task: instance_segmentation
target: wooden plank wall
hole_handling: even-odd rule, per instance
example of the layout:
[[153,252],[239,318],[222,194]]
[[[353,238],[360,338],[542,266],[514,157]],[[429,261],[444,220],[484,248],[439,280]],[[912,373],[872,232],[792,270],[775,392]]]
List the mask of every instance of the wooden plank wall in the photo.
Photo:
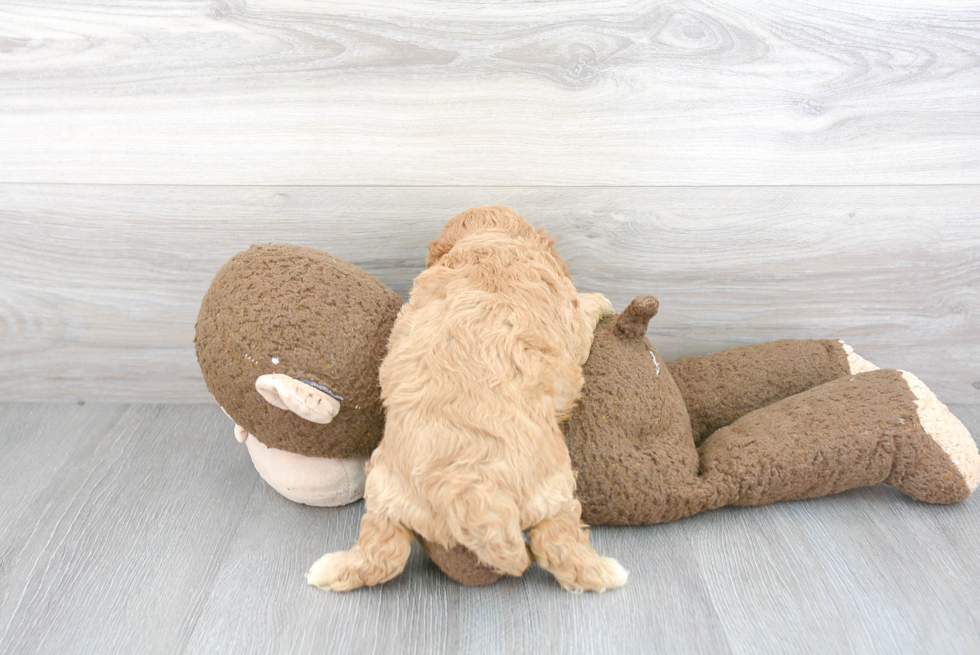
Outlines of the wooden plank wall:
[[554,232],[581,289],[603,291],[621,308],[635,293],[654,292],[662,303],[649,335],[668,357],[783,337],[842,337],[875,363],[913,370],[947,402],[980,403],[980,6],[973,2],[638,2],[563,0],[548,3],[236,1],[139,2],[0,2],[0,394],[14,400],[209,401],[190,345],[198,304],[214,271],[233,253],[255,242],[291,242],[322,248],[366,268],[403,294],[423,262],[425,245],[451,215],[474,204],[505,203]]

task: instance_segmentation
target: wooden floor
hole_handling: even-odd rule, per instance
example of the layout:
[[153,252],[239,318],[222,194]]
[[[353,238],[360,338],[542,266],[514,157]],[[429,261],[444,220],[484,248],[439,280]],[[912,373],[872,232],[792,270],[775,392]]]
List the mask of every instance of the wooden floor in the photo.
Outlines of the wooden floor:
[[[596,548],[617,558],[632,571],[627,587],[601,595],[568,595],[540,568],[485,588],[464,588],[446,579],[416,550],[404,575],[381,587],[340,595],[306,586],[303,572],[322,553],[350,546],[356,536],[361,503],[339,509],[312,509],[286,501],[261,482],[218,407],[198,405],[0,404],[0,617],[0,652],[93,653],[255,652],[260,653],[653,653],[970,653],[980,649],[980,495],[953,507],[914,503],[889,487],[864,488],[834,497],[758,508],[725,509],[662,526],[594,529]],[[954,406],[953,410],[976,435],[980,430],[979,406]]]

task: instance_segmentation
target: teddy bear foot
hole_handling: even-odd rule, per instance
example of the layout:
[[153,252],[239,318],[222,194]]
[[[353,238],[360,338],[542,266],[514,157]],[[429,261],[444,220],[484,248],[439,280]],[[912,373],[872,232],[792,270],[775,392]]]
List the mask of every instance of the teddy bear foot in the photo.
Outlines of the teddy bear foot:
[[868,361],[856,353],[853,348],[842,340],[838,340],[846,356],[849,371],[852,375],[865,372],[879,370],[879,367]]
[[317,507],[335,507],[355,502],[363,497],[366,476],[365,471],[366,458],[337,459],[305,456],[282,450],[268,447],[236,424],[235,430],[236,440],[245,443],[254,466],[259,474],[272,488],[291,501]]
[[917,500],[930,503],[945,504],[963,501],[975,490],[980,482],[980,455],[976,444],[966,428],[935,395],[930,389],[911,373],[902,371],[901,375],[914,398],[918,425],[931,441],[922,447],[911,471],[897,476],[893,474],[885,482]]
[[449,577],[458,583],[467,586],[483,586],[491,584],[502,578],[503,574],[494,571],[479,560],[474,553],[461,545],[450,548],[446,548],[419,535],[416,536],[423,548],[433,562]]

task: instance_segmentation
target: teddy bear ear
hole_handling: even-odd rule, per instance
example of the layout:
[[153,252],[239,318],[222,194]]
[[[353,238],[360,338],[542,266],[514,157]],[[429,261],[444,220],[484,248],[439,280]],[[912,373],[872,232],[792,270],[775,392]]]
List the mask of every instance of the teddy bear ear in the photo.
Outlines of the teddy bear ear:
[[659,301],[653,295],[642,295],[635,298],[616,320],[615,329],[619,334],[629,339],[635,339],[645,337],[650,319],[658,313]]
[[340,410],[341,398],[324,387],[302,380],[298,380],[283,374],[265,374],[256,379],[255,388],[266,401],[278,408],[292,412],[304,419],[315,423],[324,424],[330,423]]

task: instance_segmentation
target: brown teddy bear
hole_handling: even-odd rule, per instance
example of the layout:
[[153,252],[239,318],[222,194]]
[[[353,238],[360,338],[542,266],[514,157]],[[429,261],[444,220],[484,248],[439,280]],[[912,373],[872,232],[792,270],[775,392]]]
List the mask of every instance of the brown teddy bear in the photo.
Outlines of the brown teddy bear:
[[[729,505],[760,505],[783,500],[811,498],[883,482],[925,503],[954,503],[966,499],[980,481],[980,456],[969,432],[919,379],[907,372],[877,369],[838,340],[778,341],[664,362],[644,334],[659,305],[653,296],[639,296],[623,312],[600,322],[584,372],[585,384],[579,405],[564,425],[585,522],[601,525],[654,524]],[[204,299],[196,328],[196,351],[209,390],[235,423],[236,438],[245,442],[260,475],[287,498],[312,505],[339,505],[357,500],[363,492],[363,465],[383,433],[377,372],[393,321],[403,301],[384,284],[353,265],[322,252],[289,245],[265,245],[237,254],[219,271]],[[486,584],[500,577],[463,549],[423,543],[430,556],[448,575],[465,584]]]
[[322,252],[294,246],[262,245],[236,255],[219,270],[203,300],[197,322],[195,339],[197,355],[208,389],[235,424],[235,437],[246,444],[257,471],[274,488],[292,501],[318,506],[337,506],[360,500],[364,486],[364,466],[379,441],[384,427],[377,372],[386,350],[387,339],[403,300],[379,280],[352,265]]

